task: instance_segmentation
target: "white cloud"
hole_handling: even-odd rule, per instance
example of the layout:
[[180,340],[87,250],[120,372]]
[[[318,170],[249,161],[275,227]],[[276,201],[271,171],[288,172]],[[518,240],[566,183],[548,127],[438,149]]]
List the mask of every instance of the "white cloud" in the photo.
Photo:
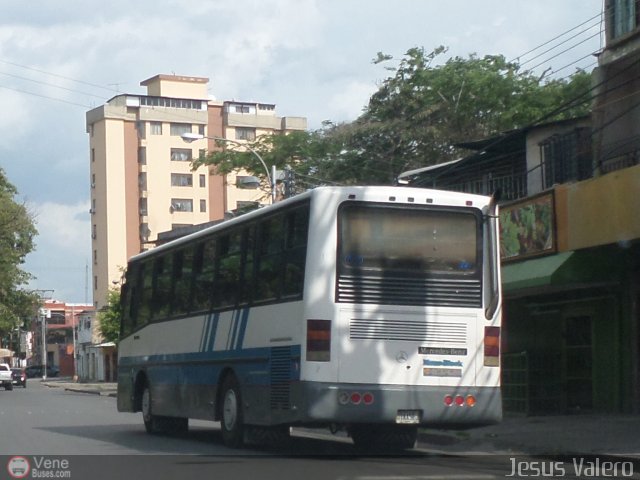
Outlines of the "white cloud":
[[59,253],[71,253],[78,254],[82,252],[86,252],[87,240],[90,234],[90,223],[89,212],[90,204],[87,200],[71,205],[62,204],[53,202],[46,202],[32,207],[35,214],[35,221],[39,234],[36,241],[40,250],[43,245]]
[[329,98],[328,105],[330,115],[329,118],[336,121],[349,121],[361,115],[371,96],[377,89],[376,85],[371,82],[364,82],[355,80],[342,87],[343,89],[335,93]]

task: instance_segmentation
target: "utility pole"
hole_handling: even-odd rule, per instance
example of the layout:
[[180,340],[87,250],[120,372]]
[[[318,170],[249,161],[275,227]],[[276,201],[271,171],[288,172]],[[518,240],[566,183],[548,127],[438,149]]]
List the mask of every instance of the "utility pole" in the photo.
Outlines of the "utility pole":
[[37,289],[32,291],[37,293],[42,304],[38,311],[41,324],[42,350],[41,348],[42,362],[41,361],[43,370],[42,375],[43,380],[47,380],[47,338],[46,319],[51,317],[51,311],[44,308],[44,303],[46,300],[46,295],[50,292],[52,298],[54,290],[43,290]]

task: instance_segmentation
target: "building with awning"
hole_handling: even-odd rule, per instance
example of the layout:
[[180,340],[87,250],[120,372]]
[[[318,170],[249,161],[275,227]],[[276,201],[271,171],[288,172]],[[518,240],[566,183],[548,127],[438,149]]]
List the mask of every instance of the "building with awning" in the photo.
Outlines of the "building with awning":
[[[399,179],[408,185],[487,194],[501,188],[504,198],[500,206],[503,307],[502,368],[503,401],[506,410],[519,413],[640,412],[640,171],[640,142],[633,138],[614,149],[605,141],[599,149],[593,149],[592,132],[602,130],[588,117],[528,127],[465,145],[477,150],[462,159],[405,173]],[[640,139],[639,123],[635,123],[636,134]]]

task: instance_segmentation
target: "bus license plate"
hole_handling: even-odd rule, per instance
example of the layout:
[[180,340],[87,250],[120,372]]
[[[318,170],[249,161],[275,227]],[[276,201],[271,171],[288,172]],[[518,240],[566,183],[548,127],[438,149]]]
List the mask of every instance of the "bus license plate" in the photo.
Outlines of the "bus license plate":
[[421,419],[421,410],[398,410],[396,417],[396,424],[419,424]]

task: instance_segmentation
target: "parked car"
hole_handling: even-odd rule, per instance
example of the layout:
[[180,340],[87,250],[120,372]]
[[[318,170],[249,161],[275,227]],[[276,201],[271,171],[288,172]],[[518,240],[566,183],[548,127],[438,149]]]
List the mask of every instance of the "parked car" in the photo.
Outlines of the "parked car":
[[0,365],[0,382],[5,389],[6,390],[11,390],[13,389],[11,369],[9,365],[4,363]]
[[[42,377],[43,371],[43,365],[32,365],[25,368],[25,373],[26,371],[27,378]],[[47,371],[47,377],[55,377],[59,375],[59,370],[57,367],[47,364],[46,373]]]
[[21,386],[26,389],[27,376],[25,370],[22,368],[13,368],[11,369],[12,375],[12,381],[13,385],[17,386]]

